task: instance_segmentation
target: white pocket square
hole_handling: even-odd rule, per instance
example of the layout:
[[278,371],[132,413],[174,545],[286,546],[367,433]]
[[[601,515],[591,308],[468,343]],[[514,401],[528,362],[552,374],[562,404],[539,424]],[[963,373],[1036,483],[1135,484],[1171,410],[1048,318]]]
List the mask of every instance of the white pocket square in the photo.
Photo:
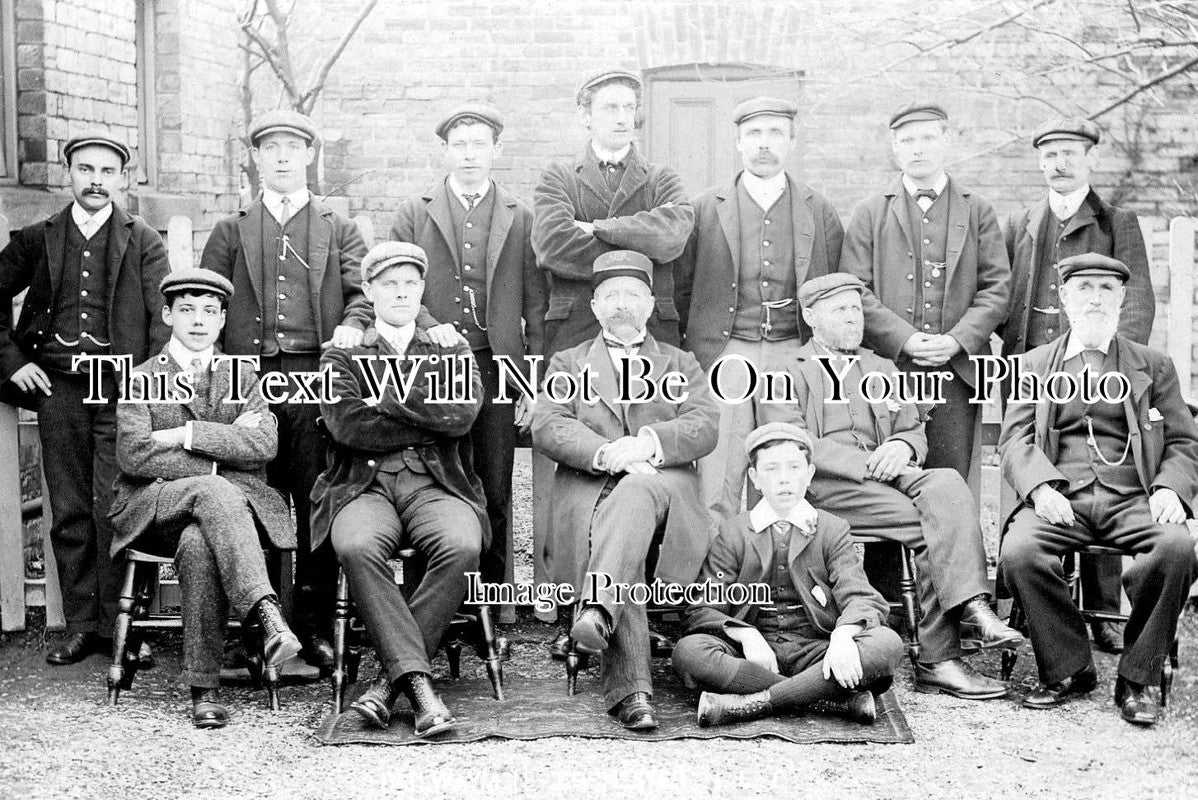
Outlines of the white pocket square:
[[1148,411],[1148,418],[1150,422],[1158,422],[1163,420],[1163,416],[1156,407],[1150,407]]

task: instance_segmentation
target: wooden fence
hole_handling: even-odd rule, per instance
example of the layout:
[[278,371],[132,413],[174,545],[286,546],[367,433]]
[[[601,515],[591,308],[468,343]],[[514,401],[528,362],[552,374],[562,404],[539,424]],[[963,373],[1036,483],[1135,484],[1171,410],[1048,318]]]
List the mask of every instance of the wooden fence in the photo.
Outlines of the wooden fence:
[[[50,512],[47,504],[44,477],[25,475],[23,488],[20,468],[22,443],[28,449],[37,447],[36,416],[0,403],[0,631],[24,630],[27,607],[45,606],[48,629],[60,628],[64,623],[53,552],[49,538]],[[1198,219],[1186,217],[1166,221],[1155,217],[1140,220],[1153,260],[1153,281],[1159,298],[1163,287],[1168,301],[1159,305],[1153,340],[1154,344],[1167,350],[1176,365],[1187,400],[1198,397],[1193,388],[1194,296],[1195,234],[1198,229]],[[170,219],[165,233],[171,269],[196,264],[191,218],[179,216]],[[371,219],[361,216],[354,219],[369,247],[374,241]],[[0,214],[0,250],[9,242],[8,221]],[[27,561],[31,567],[40,562],[43,578],[27,572]],[[327,198],[326,202],[347,206],[343,198]],[[40,539],[42,558],[34,558]],[[348,207],[337,209],[347,216]]]

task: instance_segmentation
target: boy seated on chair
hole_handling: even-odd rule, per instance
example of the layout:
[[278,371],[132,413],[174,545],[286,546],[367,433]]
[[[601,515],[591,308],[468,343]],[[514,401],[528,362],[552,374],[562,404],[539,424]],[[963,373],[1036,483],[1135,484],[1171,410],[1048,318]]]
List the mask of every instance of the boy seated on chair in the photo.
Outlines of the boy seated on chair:
[[[238,619],[261,624],[263,662],[268,667],[277,667],[300,651],[300,643],[285,621],[269,579],[262,549],[264,540],[278,549],[295,549],[295,536],[290,515],[279,493],[265,482],[264,465],[276,454],[277,423],[259,392],[254,371],[243,368],[240,378],[242,402],[231,401],[231,364],[214,365],[215,343],[224,326],[226,304],[234,289],[228,280],[211,270],[187,268],[172,271],[159,285],[165,302],[161,315],[173,334],[162,352],[133,369],[130,397],[122,398],[117,407],[116,459],[120,471],[110,515],[115,527],[113,556],[130,547],[155,555],[174,555],[182,598],[183,638],[183,682],[191,686],[194,725],[201,728],[220,728],[228,723],[227,709],[219,702],[218,689],[226,626],[231,611]],[[164,397],[153,396],[154,376],[164,374],[173,388],[189,381],[195,396],[172,392]]]
[[673,649],[673,666],[688,685],[705,688],[699,699],[698,724],[703,727],[748,721],[823,701],[841,705],[851,719],[871,725],[876,717],[875,696],[887,690],[904,647],[898,635],[883,624],[890,608],[881,596],[870,586],[844,520],[810,506],[804,496],[813,475],[811,438],[806,431],[789,423],[774,422],[753,430],[746,439],[750,479],[764,497],[755,507],[722,526],[709,551],[699,581],[720,585],[769,584],[771,605],[717,603],[691,606],[685,614],[686,634]]

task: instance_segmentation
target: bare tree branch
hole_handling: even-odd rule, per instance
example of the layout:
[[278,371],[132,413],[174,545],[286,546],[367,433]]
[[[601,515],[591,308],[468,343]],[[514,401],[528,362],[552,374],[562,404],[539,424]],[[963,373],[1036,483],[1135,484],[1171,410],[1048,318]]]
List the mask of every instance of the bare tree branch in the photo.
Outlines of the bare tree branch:
[[1180,74],[1198,66],[1198,55],[1190,59],[1146,82],[1136,86],[1133,90],[1099,110],[1089,115],[1088,119],[1095,119],[1126,103],[1138,95]]
[[363,5],[335,48],[321,66],[315,80],[299,99],[302,112],[309,113],[314,104],[317,97],[324,87],[328,74],[364,21],[377,4],[377,0],[368,0]]

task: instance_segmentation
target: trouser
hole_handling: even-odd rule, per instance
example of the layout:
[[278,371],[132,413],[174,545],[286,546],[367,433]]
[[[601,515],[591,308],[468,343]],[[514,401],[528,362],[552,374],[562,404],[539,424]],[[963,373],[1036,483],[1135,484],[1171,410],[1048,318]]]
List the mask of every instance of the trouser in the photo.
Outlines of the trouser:
[[[779,674],[744,659],[740,645],[724,637],[706,633],[693,633],[683,637],[675,646],[672,656],[672,665],[688,686],[697,686],[711,691],[747,694],[769,690],[775,709],[799,707],[822,700],[832,700],[845,697],[848,692],[832,678],[823,678],[823,659],[830,641],[810,630],[762,633],[777,657]],[[890,686],[893,673],[904,649],[900,637],[889,628],[880,625],[855,635],[863,674],[857,689],[869,689],[879,694]]]
[[[337,565],[331,544],[327,541],[314,551],[311,546],[311,509],[310,494],[315,481],[326,466],[327,439],[317,426],[320,410],[319,405],[302,403],[280,403],[269,406],[278,419],[278,454],[267,466],[268,483],[280,491],[295,511],[297,546],[296,554],[293,623],[301,636],[329,636],[336,589]],[[318,354],[281,353],[261,360],[262,374],[273,372],[286,373],[318,371],[320,367]]]
[[514,420],[514,403],[497,404],[493,401],[499,392],[499,371],[490,350],[481,350],[473,353],[479,369],[483,390],[482,407],[470,432],[474,471],[482,483],[492,537],[488,548],[479,561],[482,581],[493,583],[508,582],[511,578],[512,541],[510,533],[512,525],[512,480],[516,435]]
[[136,546],[153,553],[174,554],[182,601],[183,633],[183,684],[214,689],[219,686],[224,641],[230,610],[237,620],[246,620],[261,599],[276,596],[270,583],[257,525],[244,491],[220,475],[205,475],[173,480],[165,484],[158,498],[159,511],[153,532],[137,540]]
[[1198,576],[1198,566],[1193,539],[1184,524],[1159,524],[1154,521],[1146,495],[1117,495],[1096,482],[1068,496],[1076,518],[1073,526],[1056,526],[1037,517],[1031,506],[1020,509],[1012,519],[1001,544],[1000,565],[1007,583],[1025,614],[1042,681],[1047,684],[1058,682],[1093,663],[1083,616],[1074,604],[1062,570],[1061,556],[1079,546],[1093,543],[1129,550],[1137,557],[1123,575],[1123,584],[1132,605],[1124,633],[1125,649],[1119,661],[1118,674],[1138,684],[1156,683],[1176,634],[1178,618],[1188,598],[1189,589]]
[[943,396],[946,402],[931,407],[925,426],[928,445],[928,452],[923,465],[926,469],[943,468],[955,469],[964,479],[968,480],[973,456],[977,416],[981,406],[969,402],[974,390],[947,364],[936,367],[924,367],[913,364],[909,359],[903,358],[898,365],[905,373],[928,373],[944,371],[952,373],[954,379],[943,381]]
[[[113,497],[113,484],[117,474],[115,455],[115,408],[113,403],[86,403],[88,376],[49,371],[53,392],[48,396],[37,393],[38,430],[49,503],[53,519],[49,534],[57,563],[67,633],[97,632],[110,637],[116,617],[120,588],[119,571],[110,553],[114,533],[108,515]],[[114,382],[105,380],[106,395],[111,402],[117,396]]]
[[[376,646],[379,660],[392,682],[410,672],[431,673],[430,662],[467,592],[466,572],[478,569],[482,537],[479,516],[471,505],[438,486],[430,476],[403,469],[395,473],[380,472],[364,493],[347,504],[335,517],[331,531],[332,544],[347,576],[354,604]],[[427,559],[424,575],[408,601],[404,598],[388,562],[401,548],[415,547]]]
[[[538,586],[550,581],[553,574],[553,568],[546,558],[552,514],[552,495],[555,478],[556,462],[534,447],[531,451],[533,515],[533,580]],[[547,622],[556,621],[557,609],[548,612],[536,612],[537,619]]]
[[883,483],[866,479],[860,484],[847,480],[816,477],[808,488],[811,504],[843,518],[855,532],[872,534],[904,545],[914,552],[922,617],[919,623],[921,660],[929,664],[961,656],[956,608],[977,595],[989,593],[984,545],[977,510],[963,478],[951,469],[927,469]]
[[[752,341],[730,338],[717,359],[729,356],[741,356],[753,366],[758,378],[757,391],[746,401],[737,404],[719,402],[718,442],[712,452],[698,461],[701,495],[711,517],[713,538],[719,527],[740,513],[742,495],[744,491],[749,463],[744,444],[747,435],[762,424],[777,420],[786,421],[787,414],[793,407],[758,402],[764,391],[764,372],[784,372],[795,375],[798,365],[796,356],[800,343],[797,338],[783,341]],[[737,359],[725,363],[713,384],[730,400],[744,396],[748,391],[749,372]]]

